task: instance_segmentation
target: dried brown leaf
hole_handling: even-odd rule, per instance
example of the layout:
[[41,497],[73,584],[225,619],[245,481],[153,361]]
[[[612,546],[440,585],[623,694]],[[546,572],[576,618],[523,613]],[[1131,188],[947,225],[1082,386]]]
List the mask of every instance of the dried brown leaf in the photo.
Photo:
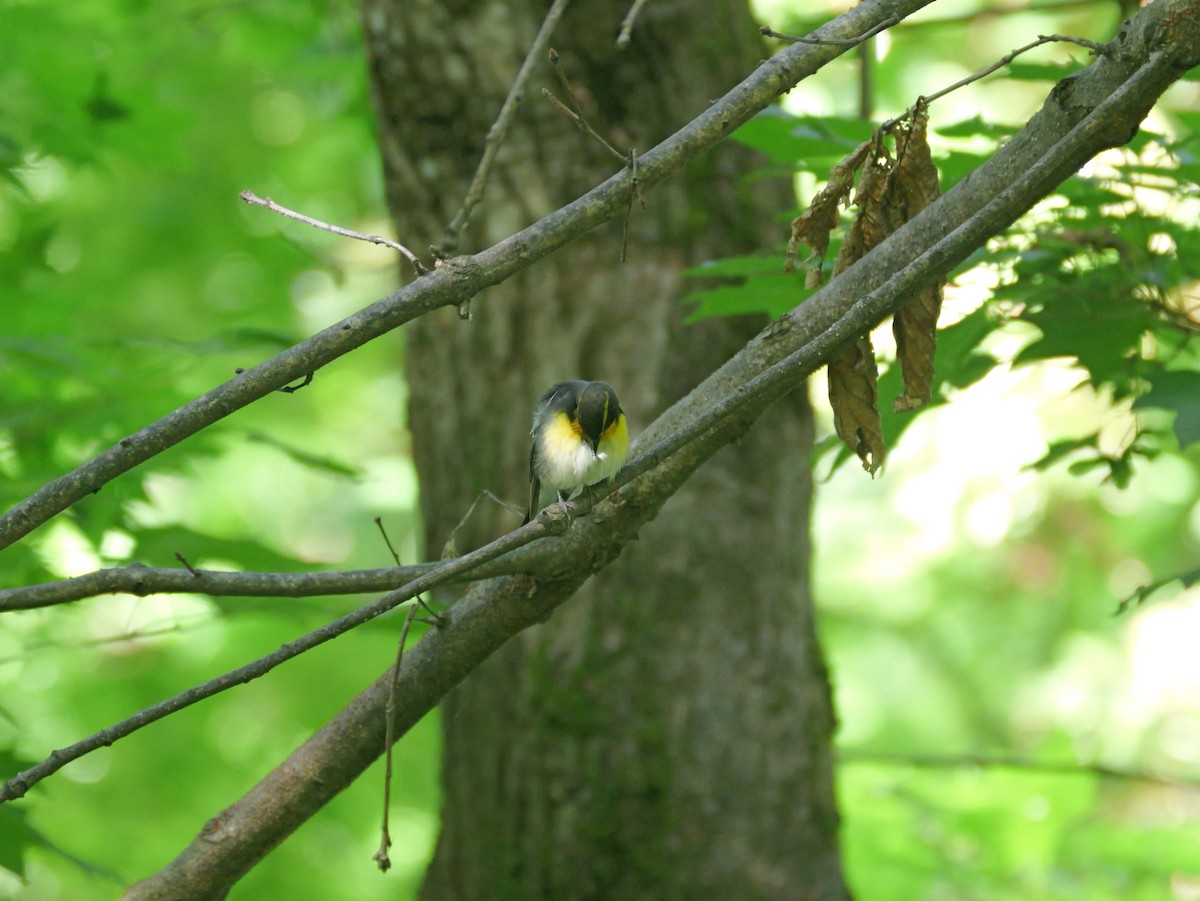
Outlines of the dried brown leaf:
[[[932,397],[937,326],[945,281],[940,281],[919,291],[900,308],[893,318],[893,331],[897,344],[897,356],[904,384],[903,394],[894,401],[894,411],[901,412],[917,410],[927,405]],[[902,221],[907,221],[931,204],[940,194],[938,176],[927,142],[927,109],[919,103],[912,116],[894,127],[897,150],[897,162],[889,177],[888,194],[892,196],[892,206],[899,209]]]
[[903,209],[903,221],[907,222],[932,203],[941,195],[937,169],[933,162],[927,139],[928,108],[919,103],[912,116],[899,122],[892,130],[896,143],[896,163],[890,180],[894,183],[893,189],[900,195]]
[[[870,145],[869,141],[860,145],[846,157],[831,169],[827,185],[814,196],[806,210],[793,220],[791,235],[788,241],[786,271],[790,272],[794,270],[796,252],[800,244],[806,245],[811,251],[810,258],[823,259],[828,250],[831,232],[839,223],[839,207],[847,202],[852,188],[855,174],[866,158]],[[820,271],[816,268],[816,284],[808,283],[808,288],[819,285]],[[806,282],[810,282],[814,270],[810,269]]]
[[880,418],[877,407],[877,369],[869,335],[865,335],[845,347],[828,363],[828,396],[833,411],[835,428],[838,435],[859,457],[865,470],[873,474],[883,464],[886,454]]
[[864,253],[881,243],[899,224],[894,198],[889,192],[890,176],[893,166],[893,161],[886,148],[880,146],[864,167],[855,198],[859,211],[856,221],[862,225]]
[[923,408],[932,398],[937,325],[942,299],[943,281],[917,292],[893,317],[893,332],[897,345],[897,358],[900,366],[904,389],[903,394],[895,399],[893,407],[895,412],[908,412]]

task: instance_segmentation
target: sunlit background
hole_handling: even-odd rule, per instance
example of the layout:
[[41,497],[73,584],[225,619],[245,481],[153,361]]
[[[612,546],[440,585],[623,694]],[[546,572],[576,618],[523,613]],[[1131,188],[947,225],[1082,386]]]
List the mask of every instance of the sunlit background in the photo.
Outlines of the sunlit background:
[[[1036,332],[1019,324],[991,337],[987,350],[1003,364],[908,429],[876,479],[823,454],[814,524],[816,593],[838,706],[841,798],[848,876],[859,899],[1200,898],[1200,592],[1171,582],[1119,617],[1118,604],[1143,585],[1197,568],[1200,488],[1195,451],[1139,460],[1128,488],[1066,466],[1033,469],[1053,442],[1101,429],[1103,450],[1126,446],[1146,413],[1096,394],[1070,361],[1009,365]],[[242,189],[363,232],[389,234],[354,2],[192,3],[135,15],[115,0],[83,4],[0,4],[0,207],[0,476],[6,506],[147,422],[392,290],[398,266],[390,250],[314,231],[238,201]],[[377,515],[406,563],[417,559],[417,491],[406,430],[402,335],[396,333],[322,369],[309,389],[268,398],[112,485],[0,557],[2,588],[131,562],[236,569],[357,568],[389,564]],[[399,623],[386,616],[251,683],[175,715],[74,764],[0,812],[0,898],[102,899],[162,866],[221,808],[236,799],[392,661]],[[0,756],[5,776],[145,706],[261,655],[358,604],[358,599],[226,599],[112,596],[4,617],[0,637]],[[381,773],[376,766],[240,883],[234,897],[404,898],[414,891],[436,836],[438,724],[432,716],[398,746],[391,874],[375,871]],[[881,119],[1049,31],[1107,40],[1117,24],[1116,4],[1082,3],[1049,11],[944,0],[873,43],[873,115]],[[1051,83],[993,77],[937,103],[931,128],[976,116],[1019,125],[1040,105]],[[850,53],[784,99],[793,113],[855,116],[861,62]],[[954,322],[987,301],[998,272],[983,267],[960,275],[949,291],[943,321]],[[842,4],[758,2],[758,17],[784,32],[837,14]],[[1081,47],[1054,44],[1031,52],[1040,64],[1087,58]],[[1200,100],[1195,81],[1171,91],[1167,108],[1193,109]],[[820,375],[811,385],[824,435],[832,431]],[[501,496],[520,498],[522,486],[494,486]],[[804,201],[816,180],[797,177]]]

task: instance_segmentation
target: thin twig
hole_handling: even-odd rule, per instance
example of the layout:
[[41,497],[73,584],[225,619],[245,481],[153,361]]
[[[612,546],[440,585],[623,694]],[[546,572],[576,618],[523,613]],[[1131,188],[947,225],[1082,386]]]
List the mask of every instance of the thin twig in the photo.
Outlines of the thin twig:
[[1057,775],[1087,775],[1110,779],[1145,782],[1161,785],[1200,788],[1200,780],[1170,777],[1148,771],[1116,767],[1094,762],[1045,761],[1012,755],[973,755],[909,754],[847,749],[841,749],[836,752],[840,762],[847,763],[873,763],[921,768],[947,769],[968,768],[986,768],[1013,769]]
[[885,20],[861,35],[851,38],[816,38],[797,36],[778,32],[765,25],[760,27],[760,33],[767,37],[774,38],[789,43],[799,43],[815,45],[854,46],[895,25],[902,21],[900,16],[892,16]]
[[386,246],[399,252],[407,258],[418,276],[426,274],[427,270],[414,253],[399,243],[378,235],[369,235],[324,222],[284,207],[268,198],[261,198],[251,191],[245,190],[238,195],[248,204],[261,206],[271,211],[319,229],[355,239]]
[[[374,520],[397,567],[401,567],[401,563],[398,555],[382,523],[381,517],[375,517]],[[442,621],[441,615],[429,607],[422,598],[418,595],[416,599],[422,608],[429,613],[433,623],[440,625]]]
[[382,872],[386,872],[391,866],[388,850],[392,844],[389,829],[389,817],[393,764],[393,747],[395,739],[395,721],[396,699],[401,673],[404,651],[407,637],[417,609],[417,605],[411,605],[398,641],[396,660],[393,671],[385,712],[385,765],[383,803],[380,847],[373,857]]
[[377,526],[389,551],[395,562],[397,567],[401,566],[399,557],[382,523],[381,517],[376,516],[373,521]]
[[[1041,35],[1034,41],[1013,51],[986,67],[945,88],[923,98],[918,102],[930,103],[989,75],[1012,62],[1019,55],[1037,47],[1052,42],[1064,42],[1076,44],[1090,49],[1094,55],[1105,55],[1108,51],[1104,44],[1072,36],[1054,34],[1056,35]],[[880,127],[886,131],[912,112],[911,108],[905,114],[888,121]]]
[[[641,198],[640,183],[636,149],[631,149],[628,155],[623,154],[612,145],[587,122],[572,86],[561,65],[559,55],[552,47],[547,56],[571,104],[570,109],[550,91],[543,88],[543,95],[574,122],[577,128],[593,137],[615,158],[631,170],[630,194],[623,226],[619,262],[626,263],[629,228],[635,200]],[[635,15],[637,9],[631,9],[630,14]]]
[[175,552],[174,555],[177,560],[183,564],[192,577],[196,578],[200,577],[200,575],[180,552]]
[[497,153],[524,93],[525,85],[533,70],[535,61],[539,59],[567,5],[570,0],[555,0],[547,14],[513,82],[497,116],[486,137],[484,152],[461,206],[448,225],[438,250],[448,255],[457,249],[460,233],[469,223],[474,210],[480,201]]
[[613,156],[625,166],[628,162],[627,156],[614,147],[587,122],[572,86],[563,69],[557,52],[552,47],[547,56],[571,104],[570,110],[549,90],[543,88],[543,94],[573,121],[577,128],[593,137]]
[[616,46],[621,49],[626,48],[630,42],[632,35],[632,31],[636,18],[647,1],[648,0],[634,0],[631,6],[621,24],[620,29],[616,42]]
[[627,247],[631,219],[635,200],[641,200],[643,209],[645,208],[645,202],[641,195],[640,181],[638,167],[638,158],[636,149],[631,149],[629,159],[629,165],[631,172],[630,195],[622,230],[622,236],[620,256],[620,263],[626,263]]

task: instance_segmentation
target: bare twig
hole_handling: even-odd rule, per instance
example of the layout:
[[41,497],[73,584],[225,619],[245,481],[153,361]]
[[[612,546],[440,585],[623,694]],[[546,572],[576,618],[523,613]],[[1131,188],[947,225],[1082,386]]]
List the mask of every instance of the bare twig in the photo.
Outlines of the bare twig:
[[459,552],[457,542],[459,534],[472,517],[480,502],[486,498],[512,512],[519,518],[523,518],[526,511],[500,498],[489,490],[483,489],[474,499],[466,512],[451,531],[449,536],[443,546],[440,557],[443,560],[449,559],[459,556]]
[[[401,566],[399,557],[382,523],[381,517],[375,517],[374,520],[397,567]],[[430,608],[419,595],[416,598],[418,603],[426,612],[430,614],[431,620],[434,624],[441,624],[441,615]]]
[[575,123],[576,127],[593,137],[612,155],[624,165],[628,163],[628,157],[615,148],[588,123],[576,96],[574,90],[561,65],[560,58],[556,51],[552,47],[548,53],[548,58],[570,102],[570,110],[549,91],[543,88],[543,94],[549,99]]
[[373,520],[379,530],[392,557],[395,562],[397,567],[401,566],[399,557],[382,523],[382,518],[378,516]]
[[775,31],[768,26],[761,26],[759,30],[764,36],[790,43],[800,43],[814,45],[826,45],[852,47],[897,24],[902,20],[900,16],[892,16],[857,37],[843,39],[839,38],[817,38],[797,36]]
[[[1012,62],[1019,55],[1037,47],[1052,42],[1065,42],[1087,47],[1095,55],[1105,55],[1108,51],[1104,44],[1072,36],[1056,35],[1041,35],[1035,40],[1007,54],[990,65],[935,93],[922,97],[919,102],[930,103],[989,75]],[[880,127],[885,131],[911,113],[911,109],[904,114],[885,123]]]
[[550,102],[571,119],[577,128],[595,138],[607,151],[624,165],[628,164],[628,158],[615,148],[604,138],[592,128],[581,113],[568,108],[561,100],[548,89],[543,88],[542,93]]
[[284,207],[268,198],[261,198],[251,191],[245,190],[238,195],[248,204],[261,206],[273,212],[320,229],[344,236],[386,246],[399,252],[408,259],[418,276],[425,274],[427,270],[414,253],[399,243],[378,235],[368,235],[324,222]]
[[302,380],[292,385],[285,385],[278,389],[280,392],[290,394],[300,390],[310,385],[314,378],[314,373],[306,373]]
[[[570,109],[550,91],[543,88],[543,95],[574,122],[577,128],[594,138],[615,158],[630,169],[631,175],[629,200],[622,231],[620,263],[626,262],[629,227],[635,200],[641,198],[640,180],[638,174],[638,161],[636,149],[631,149],[628,155],[622,153],[614,147],[588,123],[569,80],[560,64],[560,58],[552,47],[549,52],[549,60],[571,104]],[[635,10],[630,10],[631,15],[635,15]]]
[[450,254],[458,247],[459,235],[469,222],[475,208],[480,201],[496,156],[517,108],[522,100],[526,83],[533,70],[536,60],[540,59],[554,29],[565,10],[569,0],[554,0],[513,82],[497,116],[486,137],[484,153],[461,206],[448,225],[438,249],[443,253]]
[[405,620],[398,642],[396,659],[390,684],[385,713],[385,765],[380,847],[373,857],[381,871],[385,872],[392,867],[388,851],[392,844],[389,829],[389,817],[393,764],[393,747],[395,740],[395,722],[396,696],[401,676],[404,650],[409,631],[417,609],[417,605],[412,605]]
[[620,29],[616,42],[616,46],[621,49],[627,47],[631,40],[634,23],[637,17],[647,0],[634,0],[631,6],[621,24]]
[[640,180],[638,166],[638,158],[636,149],[631,149],[629,159],[629,165],[631,172],[630,195],[622,230],[622,239],[620,257],[620,262],[625,264],[627,256],[627,246],[632,214],[635,201],[640,200],[644,211],[645,201],[641,194]]
[[175,552],[174,555],[177,560],[182,564],[193,577],[199,577],[200,575],[191,565],[180,552]]

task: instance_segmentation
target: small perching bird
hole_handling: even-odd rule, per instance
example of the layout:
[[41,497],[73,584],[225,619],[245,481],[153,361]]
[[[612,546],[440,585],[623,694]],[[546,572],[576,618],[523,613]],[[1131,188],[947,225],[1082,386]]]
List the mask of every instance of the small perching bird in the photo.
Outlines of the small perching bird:
[[576,380],[556,384],[545,392],[534,411],[530,463],[530,497],[526,523],[556,498],[564,506],[571,496],[590,486],[612,479],[624,464],[629,446],[627,422],[614,389],[608,384],[596,381]]

